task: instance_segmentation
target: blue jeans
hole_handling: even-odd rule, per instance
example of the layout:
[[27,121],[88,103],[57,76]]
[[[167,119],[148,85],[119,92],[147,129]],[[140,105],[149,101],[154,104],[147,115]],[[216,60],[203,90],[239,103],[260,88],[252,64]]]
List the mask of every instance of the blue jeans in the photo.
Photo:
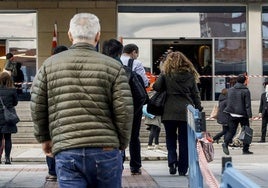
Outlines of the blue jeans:
[[118,149],[92,148],[78,148],[76,149],[71,149],[59,152],[55,157],[56,163],[56,171],[60,188],[79,188],[85,188],[89,187],[102,188],[121,188],[122,170],[122,158],[121,154]]

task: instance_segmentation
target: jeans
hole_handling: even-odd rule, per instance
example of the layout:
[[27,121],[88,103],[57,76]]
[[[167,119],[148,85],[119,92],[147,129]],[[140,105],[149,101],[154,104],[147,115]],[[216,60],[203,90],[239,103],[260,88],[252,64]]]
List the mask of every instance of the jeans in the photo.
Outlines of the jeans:
[[121,188],[122,168],[122,157],[120,151],[117,149],[108,148],[110,149],[100,148],[79,148],[75,149],[70,149],[59,152],[55,157],[56,163],[56,171],[60,188],[85,188],[89,187],[102,188]]
[[[168,152],[168,166],[170,167],[174,164],[179,167],[178,168],[178,172],[185,173],[187,173],[188,169],[188,143],[187,126],[187,122],[185,121],[164,121],[163,123],[165,128],[166,136],[166,144]],[[179,149],[179,155],[177,155],[177,141],[178,139]]]
[[[233,137],[235,136],[239,123],[240,123],[242,127],[245,126],[249,126],[249,119],[245,117],[235,117],[229,116],[228,119],[228,125],[229,129],[225,136],[224,141],[225,145],[228,146],[231,142],[232,144]],[[243,144],[243,151],[248,151],[249,149],[249,144]]]
[[142,114],[142,108],[140,111],[136,112],[133,121],[133,123],[131,135],[129,146],[130,158],[130,167],[131,171],[135,171],[141,168],[141,148],[139,136],[141,124]]
[[50,157],[46,156],[46,160],[48,168],[48,172],[50,176],[51,175],[56,176],[55,161],[56,160],[52,157]]

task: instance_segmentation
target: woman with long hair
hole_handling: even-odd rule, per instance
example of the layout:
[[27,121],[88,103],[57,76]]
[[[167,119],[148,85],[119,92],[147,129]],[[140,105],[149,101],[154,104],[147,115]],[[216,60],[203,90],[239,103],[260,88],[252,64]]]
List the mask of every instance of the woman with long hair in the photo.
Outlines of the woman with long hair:
[[[13,81],[10,75],[6,72],[2,72],[1,74],[0,72],[0,95],[1,99],[6,107],[7,108],[14,113],[16,113],[15,107],[18,103],[18,98],[16,89],[15,89]],[[5,121],[3,108],[1,102],[0,105],[0,138],[4,137],[5,143],[5,148],[4,146],[5,154],[5,164],[11,164],[10,155],[12,147],[12,143],[11,136],[12,133],[17,133],[17,128],[16,124],[13,124]],[[0,148],[2,144],[2,142],[1,141],[0,144]]]
[[[163,66],[163,72],[156,81],[153,86],[153,90],[160,91],[166,90],[167,95],[164,108],[164,112],[162,116],[162,121],[164,125],[166,134],[166,145],[168,152],[168,158],[169,174],[176,174],[178,169],[179,175],[185,176],[188,170],[188,151],[187,128],[187,118],[186,109],[188,104],[193,105],[197,109],[202,110],[201,103],[200,94],[197,85],[199,82],[199,75],[190,60],[182,53],[177,51],[168,54]],[[179,146],[179,152],[177,155],[177,139]]]

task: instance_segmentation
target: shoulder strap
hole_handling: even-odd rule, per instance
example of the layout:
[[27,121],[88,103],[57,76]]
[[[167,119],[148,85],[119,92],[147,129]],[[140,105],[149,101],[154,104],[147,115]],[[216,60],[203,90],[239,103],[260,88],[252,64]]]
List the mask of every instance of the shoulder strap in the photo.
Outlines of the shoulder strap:
[[128,65],[127,66],[131,68],[132,71],[134,59],[131,59],[131,57],[128,61]]
[[1,96],[0,99],[3,109],[5,106],[3,102]]

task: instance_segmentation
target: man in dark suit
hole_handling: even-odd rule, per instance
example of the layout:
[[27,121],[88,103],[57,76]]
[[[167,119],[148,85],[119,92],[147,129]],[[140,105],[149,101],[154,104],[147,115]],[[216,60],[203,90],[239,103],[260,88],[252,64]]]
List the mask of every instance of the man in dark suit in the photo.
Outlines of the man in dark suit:
[[264,88],[265,88],[265,92],[262,93],[261,96],[259,110],[259,117],[262,118],[262,123],[261,134],[261,138],[259,142],[257,143],[264,143],[265,141],[267,129],[268,117],[268,78],[265,78],[265,80],[263,84]]

